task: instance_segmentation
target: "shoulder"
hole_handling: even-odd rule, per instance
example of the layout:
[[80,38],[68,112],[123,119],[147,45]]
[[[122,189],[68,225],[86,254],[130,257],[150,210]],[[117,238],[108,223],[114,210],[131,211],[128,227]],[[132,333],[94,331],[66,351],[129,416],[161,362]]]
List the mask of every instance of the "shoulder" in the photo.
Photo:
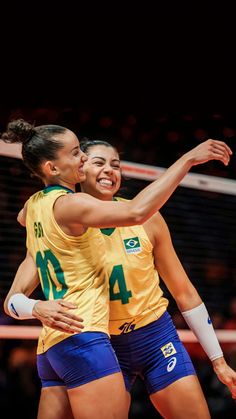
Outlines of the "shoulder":
[[75,222],[72,220],[79,220],[81,215],[89,212],[91,208],[99,209],[99,205],[101,201],[85,193],[80,192],[76,193],[70,193],[59,195],[54,204],[54,214],[57,220],[70,220],[71,222]]
[[163,217],[160,213],[161,212],[156,212],[153,216],[144,223],[143,226],[151,242],[156,244],[162,238],[164,234],[169,233],[169,230],[167,225]]

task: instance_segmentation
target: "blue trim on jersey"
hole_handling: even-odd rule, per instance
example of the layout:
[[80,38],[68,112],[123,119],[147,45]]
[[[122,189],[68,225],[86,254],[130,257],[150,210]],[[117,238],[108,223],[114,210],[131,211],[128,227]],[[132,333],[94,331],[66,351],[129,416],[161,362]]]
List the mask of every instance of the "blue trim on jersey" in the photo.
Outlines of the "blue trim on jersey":
[[159,319],[145,326],[125,334],[111,336],[111,342],[117,356],[124,377],[127,391],[130,391],[138,375],[142,378],[147,388],[148,393],[152,394],[163,389],[172,383],[183,377],[196,374],[193,364],[184,346],[180,340],[169,313],[165,312]]
[[47,350],[45,353],[37,355],[37,363],[38,373],[42,383],[42,387],[59,386],[66,386],[68,389],[77,387],[105,376],[121,371],[114,351],[111,345],[108,335],[102,332],[82,332],[81,334],[73,335],[60,342]]

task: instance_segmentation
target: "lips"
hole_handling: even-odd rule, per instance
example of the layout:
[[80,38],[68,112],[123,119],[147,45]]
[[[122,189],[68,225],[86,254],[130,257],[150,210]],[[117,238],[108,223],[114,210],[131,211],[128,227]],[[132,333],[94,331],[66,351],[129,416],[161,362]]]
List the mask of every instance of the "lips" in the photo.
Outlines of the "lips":
[[78,172],[82,174],[84,174],[84,165],[82,165],[78,168]]
[[98,182],[100,185],[108,187],[112,187],[114,185],[114,181],[113,183],[110,179],[102,178],[103,179],[99,179]]
[[81,176],[85,176],[85,173],[83,169],[82,168],[78,170],[78,174]]

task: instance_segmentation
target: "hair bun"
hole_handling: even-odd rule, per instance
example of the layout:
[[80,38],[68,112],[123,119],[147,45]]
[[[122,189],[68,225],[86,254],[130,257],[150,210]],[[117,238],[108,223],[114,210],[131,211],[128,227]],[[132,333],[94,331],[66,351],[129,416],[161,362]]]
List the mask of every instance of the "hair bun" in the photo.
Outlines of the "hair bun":
[[17,119],[19,120],[15,120],[8,123],[7,130],[2,136],[2,139],[7,142],[16,143],[25,143],[29,142],[32,137],[36,132],[34,125],[33,125],[29,123],[23,119]]

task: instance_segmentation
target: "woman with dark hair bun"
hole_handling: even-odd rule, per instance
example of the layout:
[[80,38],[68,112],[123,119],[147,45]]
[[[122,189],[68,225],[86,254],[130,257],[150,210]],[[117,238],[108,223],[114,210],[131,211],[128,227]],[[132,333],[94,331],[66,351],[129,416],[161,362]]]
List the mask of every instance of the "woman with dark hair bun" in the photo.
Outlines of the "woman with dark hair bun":
[[[175,163],[157,180],[152,183],[130,201],[102,201],[86,193],[75,193],[75,185],[85,180],[84,165],[88,157],[81,151],[79,141],[75,134],[67,128],[55,125],[45,125],[36,127],[23,120],[17,120],[10,123],[1,139],[10,142],[21,142],[23,160],[29,169],[41,179],[46,187],[29,198],[23,212],[26,222],[28,256],[19,268],[12,286],[5,301],[5,312],[18,319],[38,318],[44,325],[38,344],[37,355],[38,372],[42,382],[38,419],[60,419],[64,418],[87,419],[122,419],[128,417],[127,396],[121,371],[109,339],[109,297],[105,247],[103,234],[97,227],[106,229],[118,226],[140,225],[154,214],[166,201],[184,176],[192,166],[214,159],[219,160],[227,165],[231,154],[229,147],[221,141],[209,140],[184,155]],[[39,283],[38,272],[42,288],[47,301],[37,301],[27,298]]]

